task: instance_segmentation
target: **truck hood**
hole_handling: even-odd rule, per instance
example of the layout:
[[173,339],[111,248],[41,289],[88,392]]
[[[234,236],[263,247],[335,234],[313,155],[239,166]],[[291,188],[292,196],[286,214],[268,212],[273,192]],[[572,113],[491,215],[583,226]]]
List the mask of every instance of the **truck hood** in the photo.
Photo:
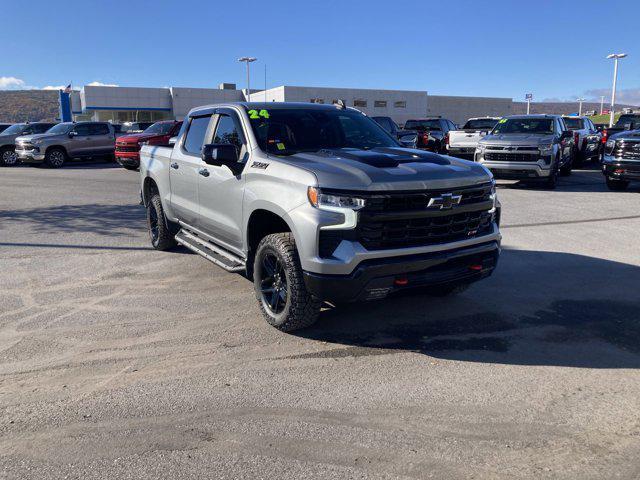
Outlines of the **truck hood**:
[[15,139],[21,136],[19,135],[0,135],[0,146],[10,145],[14,145]]
[[140,141],[146,141],[155,138],[163,137],[167,135],[150,134],[146,134],[141,132],[134,134],[126,134],[118,137],[117,142],[120,143],[136,143]]
[[285,157],[279,157],[279,161],[313,172],[317,178],[319,187],[336,189],[377,191],[386,190],[415,190],[456,188],[489,182],[492,177],[489,171],[479,164],[443,155],[407,148],[378,148],[367,150],[345,148],[331,150],[327,149],[311,153],[301,153]]
[[552,143],[554,136],[551,134],[500,134],[496,135],[487,135],[480,140],[481,144],[485,145],[524,146],[535,146]]
[[39,134],[35,134],[20,136],[15,139],[16,142],[20,141],[21,142],[33,142],[34,140],[47,139],[57,137],[67,137],[67,134],[56,134],[43,133]]

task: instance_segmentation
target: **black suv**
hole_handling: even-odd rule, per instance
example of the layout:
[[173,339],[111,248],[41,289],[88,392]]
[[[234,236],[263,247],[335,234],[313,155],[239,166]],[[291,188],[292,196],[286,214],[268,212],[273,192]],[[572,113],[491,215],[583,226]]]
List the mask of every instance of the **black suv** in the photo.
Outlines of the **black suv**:
[[417,132],[417,143],[416,147],[422,149],[446,154],[446,145],[448,142],[448,137],[449,131],[458,129],[454,123],[447,119],[438,116],[436,117],[428,117],[417,119],[411,119],[406,122],[404,126],[404,130],[412,130]]

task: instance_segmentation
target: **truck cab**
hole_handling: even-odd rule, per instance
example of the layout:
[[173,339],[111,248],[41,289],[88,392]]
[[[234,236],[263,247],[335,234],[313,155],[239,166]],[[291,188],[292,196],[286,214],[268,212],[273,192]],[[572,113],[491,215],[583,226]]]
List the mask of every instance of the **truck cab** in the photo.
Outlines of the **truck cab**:
[[334,105],[283,103],[235,103],[198,107],[187,114],[174,147],[146,145],[141,148],[141,186],[152,246],[163,251],[179,243],[228,271],[243,272],[254,281],[255,294],[266,322],[285,332],[309,326],[318,318],[323,301],[334,303],[378,299],[408,288],[425,287],[437,295],[459,293],[473,282],[490,276],[497,264],[501,237],[499,231],[500,207],[490,171],[478,164],[415,149],[405,148],[370,118],[356,110]]

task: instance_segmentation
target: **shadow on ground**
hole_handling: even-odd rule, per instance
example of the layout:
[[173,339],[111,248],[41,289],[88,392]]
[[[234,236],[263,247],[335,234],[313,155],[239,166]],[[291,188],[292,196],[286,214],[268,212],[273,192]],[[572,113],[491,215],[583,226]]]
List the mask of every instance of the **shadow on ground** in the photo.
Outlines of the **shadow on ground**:
[[430,297],[422,292],[408,293],[383,301],[339,306],[323,312],[320,320],[313,328],[299,333],[303,337],[347,346],[302,356],[335,357],[392,354],[399,351],[413,351],[441,358],[509,364],[546,365],[598,368],[640,368],[640,267],[578,255],[548,252],[505,250],[493,278],[474,285],[466,293],[445,299]]
[[144,208],[139,205],[118,205],[86,204],[84,205],[65,205],[41,208],[26,209],[5,211],[0,211],[0,223],[20,222],[28,224],[37,233],[53,234],[58,233],[95,233],[113,236],[124,236],[131,235],[131,230],[138,231],[146,230],[146,216]]

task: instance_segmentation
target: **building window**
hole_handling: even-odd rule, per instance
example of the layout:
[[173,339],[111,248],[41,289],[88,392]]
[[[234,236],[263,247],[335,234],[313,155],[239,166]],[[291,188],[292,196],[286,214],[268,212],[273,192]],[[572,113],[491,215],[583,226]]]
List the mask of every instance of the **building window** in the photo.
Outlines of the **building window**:
[[374,107],[379,108],[386,108],[387,106],[387,101],[381,100],[378,100],[374,101]]
[[367,108],[367,101],[365,100],[354,100],[353,105],[355,107]]
[[406,108],[406,101],[398,101],[394,102],[394,107],[397,108]]
[[322,104],[326,103],[324,101],[324,99],[316,98],[312,98],[311,100],[310,98],[310,103]]

